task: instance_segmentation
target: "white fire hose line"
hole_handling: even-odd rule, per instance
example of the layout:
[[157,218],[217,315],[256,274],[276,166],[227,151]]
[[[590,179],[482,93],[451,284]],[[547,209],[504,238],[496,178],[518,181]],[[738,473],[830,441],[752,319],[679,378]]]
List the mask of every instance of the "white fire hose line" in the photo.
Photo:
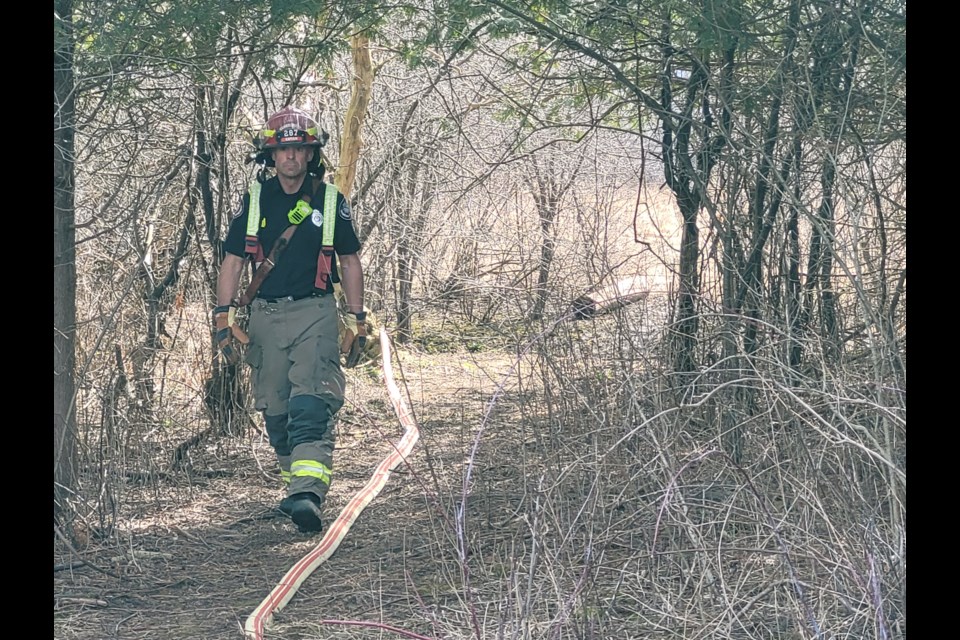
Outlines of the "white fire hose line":
[[273,614],[281,610],[292,598],[300,586],[316,568],[333,554],[361,512],[380,492],[389,478],[390,472],[409,456],[419,438],[419,431],[414,418],[394,379],[391,363],[391,354],[388,333],[381,327],[380,336],[383,375],[395,411],[405,430],[404,435],[391,453],[378,465],[369,481],[351,500],[328,529],[320,542],[313,550],[294,565],[269,595],[248,618],[245,624],[245,635],[248,640],[262,640],[264,628],[271,622]]

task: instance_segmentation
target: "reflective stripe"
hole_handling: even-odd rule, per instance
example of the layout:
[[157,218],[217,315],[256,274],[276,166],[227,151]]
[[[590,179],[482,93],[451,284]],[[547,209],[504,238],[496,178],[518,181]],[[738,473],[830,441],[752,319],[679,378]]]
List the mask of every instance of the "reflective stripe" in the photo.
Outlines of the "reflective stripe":
[[254,180],[250,186],[249,190],[250,200],[246,233],[249,236],[255,236],[258,234],[260,221],[260,200],[261,184],[259,180]]
[[[328,183],[325,186],[323,220],[323,236],[321,250],[318,257],[317,270],[315,281],[315,288],[322,291],[326,291],[329,280],[332,274],[332,264],[334,256],[334,250],[333,243],[337,211],[337,199],[338,191],[335,185]],[[339,283],[335,283],[335,291]]]
[[282,480],[285,484],[289,484],[291,480],[291,472],[286,470],[281,470],[280,474]]
[[332,473],[331,469],[322,463],[311,460],[300,460],[292,463],[291,468],[291,477],[312,477],[317,478],[329,486]]
[[259,180],[254,180],[249,189],[249,198],[248,217],[245,240],[245,252],[252,255],[254,260],[259,264],[264,258],[258,236],[260,221],[260,198],[261,184]]
[[338,191],[335,185],[327,183],[325,187],[324,214],[323,229],[323,239],[322,244],[326,246],[332,246],[333,244],[335,225],[335,217],[337,206],[337,199]]

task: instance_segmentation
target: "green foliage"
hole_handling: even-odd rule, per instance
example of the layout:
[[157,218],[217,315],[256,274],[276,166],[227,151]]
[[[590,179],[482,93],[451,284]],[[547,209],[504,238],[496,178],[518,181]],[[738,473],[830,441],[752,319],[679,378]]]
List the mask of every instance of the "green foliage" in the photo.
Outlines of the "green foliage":
[[325,11],[329,10],[329,3],[315,0],[270,0],[270,15],[272,20],[278,23],[284,21],[320,15]]
[[444,59],[455,49],[462,55],[476,48],[474,31],[486,20],[488,10],[471,2],[438,2],[428,9],[405,7],[401,9],[402,23],[405,27],[402,31],[404,38],[400,41],[391,44],[399,50],[403,61],[411,69],[435,67],[440,65],[441,61],[436,54],[440,52]]
[[743,32],[742,15],[742,8],[739,0],[710,0],[704,3],[702,13],[695,17],[697,38],[703,50],[708,51],[724,51],[736,46]]

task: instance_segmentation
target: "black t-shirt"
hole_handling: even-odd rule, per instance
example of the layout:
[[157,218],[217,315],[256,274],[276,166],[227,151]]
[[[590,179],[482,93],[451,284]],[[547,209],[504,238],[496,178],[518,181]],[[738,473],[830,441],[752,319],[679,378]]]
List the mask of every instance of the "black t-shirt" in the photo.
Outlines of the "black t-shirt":
[[[323,183],[310,200],[316,214],[302,221],[276,264],[262,284],[256,295],[261,298],[302,297],[318,292],[315,287],[319,256],[323,239],[323,212],[326,183]],[[288,214],[300,197],[300,193],[284,194],[277,177],[272,177],[262,184],[260,199],[260,228],[258,236],[265,256],[269,255],[277,239],[290,224]],[[342,194],[338,194],[335,219],[334,248],[338,255],[356,254],[362,248],[353,227],[349,204]],[[245,258],[245,240],[250,198],[247,191],[231,223],[225,242],[226,252]],[[328,280],[326,293],[333,293],[332,282]],[[308,174],[305,185],[312,184],[313,179]],[[333,270],[336,279],[336,267],[334,263]]]

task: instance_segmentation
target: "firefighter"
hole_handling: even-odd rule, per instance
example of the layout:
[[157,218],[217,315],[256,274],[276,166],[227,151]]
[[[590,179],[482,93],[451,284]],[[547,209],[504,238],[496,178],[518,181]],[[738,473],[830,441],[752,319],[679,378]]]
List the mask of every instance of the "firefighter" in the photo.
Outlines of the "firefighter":
[[[255,408],[263,413],[268,439],[276,454],[287,490],[278,508],[306,534],[322,531],[322,507],[332,479],[335,442],[335,416],[344,403],[345,377],[339,356],[362,350],[365,334],[364,281],[359,253],[361,245],[354,230],[349,202],[332,184],[324,183],[320,150],[329,137],[310,116],[296,107],[286,107],[271,116],[256,140],[256,160],[262,168],[234,214],[224,244],[225,253],[217,283],[217,305],[213,312],[220,356],[232,365],[240,359],[239,341],[247,341],[244,358],[250,366]],[[250,305],[247,336],[235,326],[236,309]],[[240,278],[248,262],[255,264],[249,287],[238,297]],[[344,293],[339,312],[334,284]],[[269,178],[266,167],[275,170]]]

